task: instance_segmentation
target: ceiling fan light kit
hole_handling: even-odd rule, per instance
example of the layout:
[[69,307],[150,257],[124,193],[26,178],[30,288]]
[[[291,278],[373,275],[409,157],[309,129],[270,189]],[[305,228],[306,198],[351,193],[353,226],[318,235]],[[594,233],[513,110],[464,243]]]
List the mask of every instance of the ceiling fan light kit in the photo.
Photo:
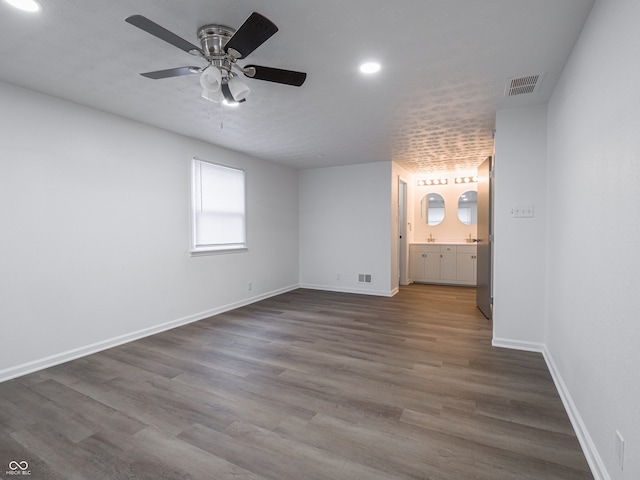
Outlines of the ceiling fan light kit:
[[154,80],[200,73],[200,84],[203,89],[201,96],[209,101],[218,102],[223,99],[229,103],[245,102],[251,90],[238,76],[240,72],[248,78],[301,87],[306,79],[306,73],[254,65],[238,66],[237,61],[246,57],[278,31],[274,23],[254,11],[245,22],[236,30],[222,25],[212,24],[205,25],[199,28],[197,34],[201,47],[196,46],[152,21],[141,15],[129,16],[125,21],[170,44],[206,61],[207,65],[201,68],[192,66],[174,68],[165,70],[142,73],[141,75]]
[[200,79],[200,83],[202,87],[206,90],[211,92],[215,92],[219,90],[221,86],[222,80],[222,74],[220,70],[211,64],[210,66],[206,67],[202,73]]
[[245,99],[249,95],[250,91],[249,87],[244,84],[237,76],[233,76],[232,78],[228,80],[228,84],[230,92],[233,97],[235,101],[239,102]]
[[220,89],[219,89],[215,91],[208,90],[204,87],[202,91],[201,97],[207,100],[212,102],[217,103],[221,102],[223,99],[222,93]]

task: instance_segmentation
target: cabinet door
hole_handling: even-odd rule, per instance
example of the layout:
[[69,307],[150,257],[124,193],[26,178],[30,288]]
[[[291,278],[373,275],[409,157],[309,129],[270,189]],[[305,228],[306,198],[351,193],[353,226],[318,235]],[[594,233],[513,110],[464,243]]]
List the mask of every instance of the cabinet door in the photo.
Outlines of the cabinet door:
[[475,276],[475,264],[476,262],[474,254],[463,253],[457,255],[457,280],[462,283],[470,285],[475,285],[476,281]]
[[425,259],[425,280],[434,281],[436,282],[440,280],[440,253],[428,252]]
[[456,253],[452,252],[444,252],[441,254],[440,271],[440,279],[445,282],[448,281],[455,281],[457,277],[456,257]]
[[423,251],[419,249],[410,248],[409,261],[409,276],[412,281],[421,281],[425,280],[425,259]]

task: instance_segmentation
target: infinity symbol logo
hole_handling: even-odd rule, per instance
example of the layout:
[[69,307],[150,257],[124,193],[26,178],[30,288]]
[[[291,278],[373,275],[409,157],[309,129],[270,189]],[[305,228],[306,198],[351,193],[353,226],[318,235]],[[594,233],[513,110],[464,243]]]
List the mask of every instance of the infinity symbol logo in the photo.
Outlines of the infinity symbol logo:
[[9,468],[14,471],[19,469],[22,470],[27,470],[29,465],[27,461],[15,462],[17,461],[10,461],[8,465]]

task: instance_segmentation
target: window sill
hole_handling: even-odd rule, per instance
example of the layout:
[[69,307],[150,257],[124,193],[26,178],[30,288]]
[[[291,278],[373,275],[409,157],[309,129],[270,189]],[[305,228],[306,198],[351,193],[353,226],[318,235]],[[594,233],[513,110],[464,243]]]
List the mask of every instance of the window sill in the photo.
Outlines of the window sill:
[[223,254],[236,253],[247,252],[248,248],[245,246],[240,247],[226,247],[218,248],[202,249],[190,250],[190,256],[194,257],[201,256],[216,255]]

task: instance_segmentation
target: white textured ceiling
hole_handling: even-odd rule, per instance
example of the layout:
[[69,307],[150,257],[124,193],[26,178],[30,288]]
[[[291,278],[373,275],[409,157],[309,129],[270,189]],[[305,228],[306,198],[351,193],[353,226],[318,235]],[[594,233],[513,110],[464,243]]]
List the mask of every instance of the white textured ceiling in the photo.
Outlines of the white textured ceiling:
[[[497,109],[547,102],[593,4],[593,0],[331,0],[309,2],[298,0],[106,0],[40,0],[45,8],[38,16],[16,11],[0,0],[0,79],[12,83],[272,161],[302,168],[392,160],[413,172],[439,172],[473,169],[492,153],[495,113]],[[281,30],[247,58],[247,63],[304,71],[309,75],[305,84],[299,88],[246,79],[252,91],[246,103],[232,110],[201,99],[197,75],[150,81],[138,73],[201,63],[196,58],[124,22],[125,17],[140,13],[196,45],[197,27],[213,22],[237,28],[255,10],[272,20]],[[504,99],[504,86],[508,78],[545,73],[539,89],[533,93]],[[359,62],[372,58],[383,64],[381,73],[366,78],[358,72]]]

